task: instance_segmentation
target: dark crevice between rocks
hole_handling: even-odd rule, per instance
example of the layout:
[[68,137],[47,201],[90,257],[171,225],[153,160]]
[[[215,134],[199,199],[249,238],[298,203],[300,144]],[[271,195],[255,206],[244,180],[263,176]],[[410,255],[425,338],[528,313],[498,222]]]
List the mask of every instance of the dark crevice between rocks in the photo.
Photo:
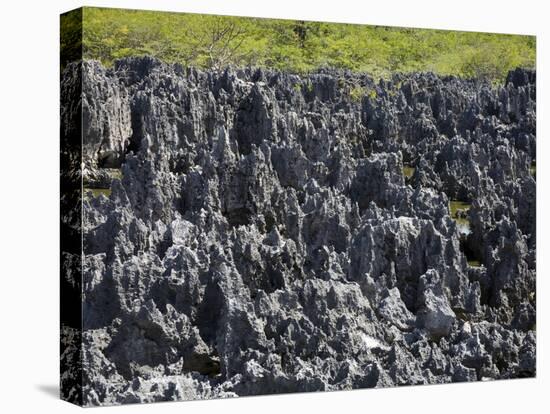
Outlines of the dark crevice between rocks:
[[466,257],[469,266],[474,267],[479,267],[483,265],[481,261],[482,257],[481,253],[476,250],[471,242],[472,236],[469,215],[469,210],[471,206],[470,202],[466,200],[451,200],[449,206],[451,217],[457,224],[459,231],[459,235],[460,249]]
[[126,149],[126,154],[131,152],[135,154],[139,152],[140,147],[143,136],[143,129],[144,129],[142,116],[140,115],[138,111],[132,108],[131,115],[131,123],[132,133],[130,137],[129,144]]
[[471,238],[469,234],[468,236],[461,236],[460,241],[460,249],[466,257],[469,266],[474,267],[482,267],[482,257],[481,252],[477,251],[473,246],[471,242]]
[[[265,232],[266,234],[270,233],[276,224],[276,218],[271,214],[266,214],[265,217]],[[283,234],[282,234],[283,236],[285,235]]]
[[218,356],[215,352],[208,354],[193,354],[189,357],[184,360],[183,369],[184,372],[197,372],[202,375],[206,375],[212,378],[216,377],[221,375],[221,368],[220,361]]
[[243,208],[239,208],[228,211],[224,214],[229,224],[233,227],[250,224],[252,214],[248,208],[244,207]]
[[[156,251],[159,258],[164,259],[166,252],[172,245],[172,240],[171,235],[167,231],[163,236],[162,240],[156,245]],[[183,209],[178,209],[179,212],[183,211]]]
[[184,361],[183,370],[198,372],[203,375],[207,375],[212,378],[221,375],[221,366],[220,359],[216,350],[216,344],[219,326],[220,321],[222,317],[223,299],[223,293],[218,283],[211,279],[207,285],[204,296],[203,301],[199,304],[197,313],[193,324],[198,328],[200,337],[204,340],[210,350],[208,353],[200,353],[192,352]]
[[248,285],[251,299],[253,300],[257,297],[258,293],[262,291],[269,294],[285,287],[284,272],[271,262],[267,262],[265,270],[256,272],[252,277],[246,277],[242,280]]
[[116,169],[120,168],[122,161],[121,157],[114,151],[101,151],[98,155],[97,159],[99,169],[107,168],[112,169]]
[[265,282],[262,287],[266,293],[271,293],[276,291],[276,290],[284,288],[285,284],[284,275],[282,271],[278,268],[274,267],[272,263],[268,263],[265,276]]
[[199,306],[194,324],[198,327],[201,336],[207,344],[215,344],[219,323],[221,316],[222,302],[223,294],[219,285],[215,282],[210,282],[206,288],[203,301]]

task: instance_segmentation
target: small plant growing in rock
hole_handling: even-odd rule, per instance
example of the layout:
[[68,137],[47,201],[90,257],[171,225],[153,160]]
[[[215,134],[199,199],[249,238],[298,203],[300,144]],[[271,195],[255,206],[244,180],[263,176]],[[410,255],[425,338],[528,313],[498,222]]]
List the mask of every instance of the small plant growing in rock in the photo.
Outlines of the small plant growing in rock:
[[350,97],[353,102],[360,102],[364,96],[365,96],[366,92],[365,88],[359,85],[358,85],[351,87],[349,94]]
[[365,94],[372,100],[373,100],[377,98],[377,93],[375,89],[371,89]]

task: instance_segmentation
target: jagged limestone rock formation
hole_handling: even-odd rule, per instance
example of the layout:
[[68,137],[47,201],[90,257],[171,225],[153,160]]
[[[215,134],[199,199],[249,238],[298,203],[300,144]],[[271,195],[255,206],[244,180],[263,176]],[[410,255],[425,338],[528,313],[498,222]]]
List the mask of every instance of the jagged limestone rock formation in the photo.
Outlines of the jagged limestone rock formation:
[[[223,397],[285,392],[330,390],[535,376],[535,313],[536,185],[529,168],[535,161],[535,73],[519,69],[511,72],[504,86],[431,74],[395,75],[391,80],[376,82],[365,75],[328,70],[305,76],[258,69],[203,71],[164,64],[152,58],[127,58],[106,69],[96,62],[83,62],[84,187],[109,187],[109,194],[83,198],[83,398],[86,405]],[[470,204],[460,217],[469,222],[468,232],[461,232],[448,204],[453,199]],[[361,85],[365,93],[361,100],[353,99],[347,84]],[[74,77],[74,65],[67,65],[64,78]],[[404,166],[415,169],[410,179],[405,177]]]

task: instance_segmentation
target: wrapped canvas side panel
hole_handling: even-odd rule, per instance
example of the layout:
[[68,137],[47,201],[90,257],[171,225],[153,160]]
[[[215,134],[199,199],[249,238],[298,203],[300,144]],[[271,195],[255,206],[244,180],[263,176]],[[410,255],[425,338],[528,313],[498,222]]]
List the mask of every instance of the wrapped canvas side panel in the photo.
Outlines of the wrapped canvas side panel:
[[60,232],[61,236],[60,275],[60,390],[62,399],[78,405],[82,405],[82,256],[82,174],[81,170],[82,144],[82,9],[78,9],[61,15],[60,45],[61,55],[60,104],[60,169],[61,173],[60,188]]

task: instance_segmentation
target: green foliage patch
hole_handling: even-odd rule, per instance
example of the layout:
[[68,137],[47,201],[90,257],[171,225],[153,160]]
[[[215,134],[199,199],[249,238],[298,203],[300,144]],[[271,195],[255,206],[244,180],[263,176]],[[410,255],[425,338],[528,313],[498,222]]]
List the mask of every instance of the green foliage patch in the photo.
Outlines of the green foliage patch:
[[82,13],[83,9],[78,9],[67,12],[61,15],[60,20],[60,61],[62,69],[68,62],[80,60],[83,54],[82,45],[82,39],[83,35],[82,30],[82,24],[83,18]]
[[168,62],[178,62],[184,65],[205,68],[221,68],[227,65],[267,67],[301,73],[312,71],[322,67],[332,67],[368,73],[376,77],[386,77],[395,72],[431,71],[444,75],[456,75],[464,77],[480,77],[502,82],[508,70],[518,67],[535,67],[535,37],[528,36],[435,30],[254,18],[100,8],[83,8],[83,52],[85,58],[99,60],[109,66],[114,60],[128,56],[151,55]]

